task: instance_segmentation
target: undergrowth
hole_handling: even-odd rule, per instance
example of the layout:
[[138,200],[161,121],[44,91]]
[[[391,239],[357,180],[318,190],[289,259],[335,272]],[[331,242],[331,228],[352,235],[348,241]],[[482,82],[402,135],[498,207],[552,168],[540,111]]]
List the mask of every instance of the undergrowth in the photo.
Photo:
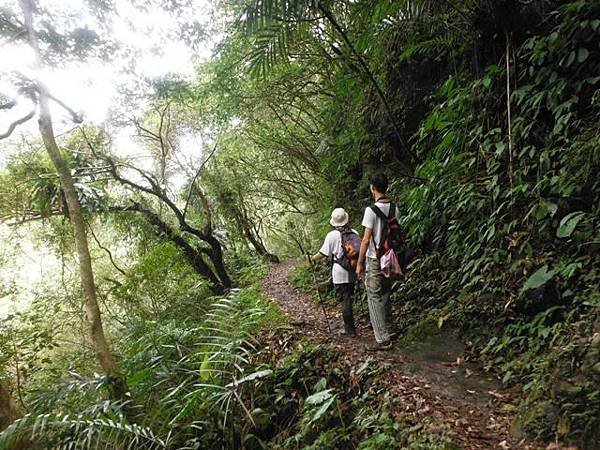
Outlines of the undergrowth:
[[[53,379],[37,380],[37,388],[27,393],[28,403],[33,406],[31,412],[0,433],[0,450],[25,444],[30,449],[87,448],[121,449],[127,448],[171,449],[235,448],[258,449],[319,449],[356,448],[367,450],[396,448],[419,449],[451,449],[443,436],[431,435],[424,429],[417,432],[398,413],[389,394],[375,382],[381,368],[371,360],[358,364],[350,370],[343,356],[325,346],[316,346],[300,341],[285,325],[285,318],[274,303],[261,292],[259,284],[265,265],[252,259],[236,273],[245,286],[224,297],[204,298],[183,303],[186,310],[167,308],[157,317],[131,316],[123,325],[117,347],[121,369],[130,392],[125,402],[109,400],[106,378],[74,366],[69,373]],[[186,298],[193,299],[193,292],[186,292]]]
[[[507,79],[506,67],[492,61],[477,74],[466,68],[446,78],[440,85],[428,111],[414,137],[415,147],[424,159],[415,172],[430,181],[416,186],[394,184],[393,191],[402,201],[404,226],[412,243],[425,250],[395,297],[400,301],[404,326],[414,325],[428,316],[459,329],[474,356],[482,360],[489,371],[496,372],[506,385],[523,388],[514,429],[537,439],[574,441],[585,448],[593,448],[600,438],[600,367],[597,363],[600,327],[600,279],[598,191],[599,149],[600,77],[590,68],[598,66],[597,42],[600,31],[597,2],[576,1],[557,4],[541,26],[520,36],[519,42],[513,42],[516,65],[511,68],[510,98],[506,99]],[[510,125],[505,107],[508,99],[511,105]]]

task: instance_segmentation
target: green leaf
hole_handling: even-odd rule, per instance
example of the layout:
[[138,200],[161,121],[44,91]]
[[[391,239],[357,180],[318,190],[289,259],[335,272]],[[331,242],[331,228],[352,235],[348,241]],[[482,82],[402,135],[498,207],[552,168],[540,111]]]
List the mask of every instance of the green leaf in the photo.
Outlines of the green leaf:
[[502,142],[499,142],[495,144],[496,148],[495,154],[498,156],[503,154],[507,147],[507,144]]
[[207,355],[202,362],[200,366],[199,374],[201,382],[209,382],[212,378],[212,369],[210,359],[208,355]]
[[581,63],[585,61],[588,57],[589,56],[589,52],[586,48],[582,47],[578,49],[578,56],[577,58],[579,63]]
[[306,403],[310,405],[316,405],[321,403],[329,399],[334,396],[335,396],[333,387],[316,393],[306,398]]
[[550,214],[551,217],[554,217],[558,209],[558,207],[555,203],[544,201],[543,204],[547,214]]
[[584,212],[579,211],[568,214],[564,217],[561,221],[557,230],[556,235],[559,238],[565,238],[571,236],[578,223],[579,223],[584,216]]
[[574,62],[575,58],[575,52],[573,51],[571,51],[567,58],[565,65],[567,67],[568,67]]
[[326,401],[322,404],[320,408],[316,411],[311,419],[311,423],[318,421],[327,411],[334,402],[336,400],[337,396],[335,394],[332,396]]
[[230,383],[225,387],[233,387],[237,385],[239,385],[246,382],[252,381],[266,377],[272,374],[274,372],[270,369],[265,369],[250,374],[240,379]]
[[523,291],[534,289],[542,286],[546,283],[552,278],[556,271],[554,270],[548,270],[548,266],[544,265],[528,278],[523,287]]

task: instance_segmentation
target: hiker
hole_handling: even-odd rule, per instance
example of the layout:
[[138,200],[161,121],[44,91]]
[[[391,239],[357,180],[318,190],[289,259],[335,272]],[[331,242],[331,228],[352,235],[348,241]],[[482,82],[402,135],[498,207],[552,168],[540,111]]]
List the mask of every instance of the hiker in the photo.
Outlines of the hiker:
[[387,198],[388,180],[384,174],[376,174],[371,178],[370,190],[375,203],[366,208],[362,222],[364,229],[356,271],[358,278],[365,281],[370,319],[377,345],[373,349],[386,350],[392,348],[392,339],[397,336],[393,329],[392,311],[390,297],[391,290],[390,267],[394,274],[400,271],[394,250],[385,254],[385,258],[392,257],[395,262],[389,267],[387,258],[385,262],[386,267],[382,271],[382,259],[384,250],[388,250],[390,233],[390,222],[399,228],[397,220],[397,207]]
[[356,278],[355,271],[361,240],[357,232],[348,226],[349,214],[342,208],[335,208],[331,215],[330,223],[334,229],[328,233],[319,252],[312,256],[308,255],[309,261],[316,261],[326,258],[331,258],[332,264],[332,277],[336,299],[341,303],[344,326],[344,331],[339,334],[350,336],[356,336],[356,332],[352,308]]

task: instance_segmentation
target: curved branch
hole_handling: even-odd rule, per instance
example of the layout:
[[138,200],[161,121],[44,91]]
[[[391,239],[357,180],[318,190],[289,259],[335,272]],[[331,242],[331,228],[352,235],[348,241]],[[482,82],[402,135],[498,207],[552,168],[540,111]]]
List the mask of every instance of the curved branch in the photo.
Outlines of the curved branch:
[[109,258],[111,263],[122,275],[126,276],[127,274],[124,270],[117,265],[114,259],[111,251],[107,247],[103,246],[97,237],[92,228],[89,222],[86,221],[86,223],[94,240],[99,247],[100,248],[106,252]]
[[83,118],[80,113],[76,112],[62,101],[57,98],[51,94],[50,93],[46,93],[47,97],[52,100],[59,105],[68,112],[71,117],[72,121],[77,124],[79,124],[83,122]]
[[81,130],[88,145],[95,156],[104,159],[110,166],[110,172],[114,179],[120,183],[151,195],[155,197],[167,206],[175,216],[179,227],[179,231],[189,233],[208,244],[211,248],[211,261],[220,280],[218,283],[227,289],[231,287],[231,281],[224,265],[221,243],[211,234],[211,230],[201,230],[189,224],[186,220],[182,211],[160,186],[156,180],[152,175],[141,169],[129,165],[123,164],[135,170],[150,183],[151,188],[141,185],[120,175],[117,164],[110,156],[102,155],[98,155],[87,138],[84,130]]
[[0,134],[0,140],[8,137],[13,133],[17,126],[18,126],[28,121],[35,115],[36,111],[35,109],[32,109],[29,113],[17,120],[11,123],[8,128],[6,132],[2,134]]
[[[380,99],[392,126],[395,134],[403,148],[412,160],[413,165],[417,164],[418,158],[401,134],[398,128],[390,105],[386,96],[364,58],[357,50],[346,33],[336,19],[331,11],[322,3],[318,3],[317,7],[340,36],[350,51],[356,58],[362,70],[358,70],[359,74],[361,72],[366,76],[367,80],[371,83]],[[407,176],[405,173],[401,175]]]
[[[183,216],[185,220],[185,218],[193,192],[193,189],[198,178],[208,162],[212,157],[215,153],[217,149],[217,145],[215,145],[210,153],[207,157],[203,162],[191,181],[189,190],[183,212]],[[205,211],[208,213],[210,211]],[[210,213],[209,216],[210,218]],[[210,219],[209,222],[210,224]]]
[[3,104],[0,104],[0,110],[9,109],[10,109],[16,105],[16,100],[11,100]]
[[210,257],[210,250],[203,248],[195,248],[191,245],[173,229],[170,225],[165,222],[155,213],[138,203],[134,203],[128,206],[120,206],[110,207],[109,211],[116,212],[136,212],[142,214],[148,221],[152,225],[156,228],[159,234],[163,234],[170,241],[177,245],[183,253],[190,264],[196,272],[210,280],[214,285],[217,290],[228,286],[223,286],[223,284],[200,255],[205,254]]

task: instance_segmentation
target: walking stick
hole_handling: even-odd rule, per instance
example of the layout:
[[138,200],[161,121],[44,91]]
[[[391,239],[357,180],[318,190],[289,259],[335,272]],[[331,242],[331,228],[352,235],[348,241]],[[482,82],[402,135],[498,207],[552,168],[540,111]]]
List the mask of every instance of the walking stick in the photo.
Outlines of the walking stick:
[[318,294],[319,300],[327,325],[328,329],[330,335],[332,335],[332,332],[330,324],[324,305],[323,299],[319,288],[313,263],[309,253],[306,253],[306,255],[310,265],[314,283],[316,289]]

